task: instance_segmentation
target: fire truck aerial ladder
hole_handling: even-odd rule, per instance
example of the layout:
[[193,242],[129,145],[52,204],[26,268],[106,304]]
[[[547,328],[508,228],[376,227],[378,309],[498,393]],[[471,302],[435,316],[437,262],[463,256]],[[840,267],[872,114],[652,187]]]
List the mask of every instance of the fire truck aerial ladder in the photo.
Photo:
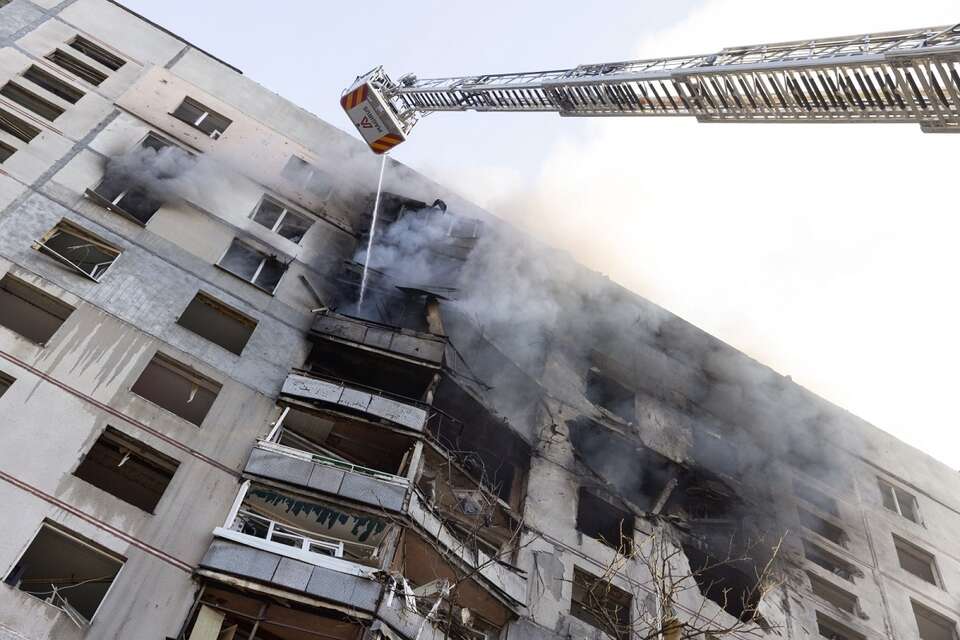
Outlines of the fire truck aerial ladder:
[[380,155],[405,140],[421,116],[443,111],[555,112],[562,116],[691,116],[702,122],[918,122],[924,132],[960,132],[960,24],[953,26],[728,48],[713,54],[585,65],[567,70],[430,79],[419,79],[410,73],[393,82],[381,66],[361,76],[344,93],[340,103],[371,149]]

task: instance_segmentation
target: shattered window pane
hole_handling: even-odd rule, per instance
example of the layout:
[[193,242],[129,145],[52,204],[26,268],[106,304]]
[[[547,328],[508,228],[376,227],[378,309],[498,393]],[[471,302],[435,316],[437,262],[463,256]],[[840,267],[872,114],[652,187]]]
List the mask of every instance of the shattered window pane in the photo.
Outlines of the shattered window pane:
[[120,254],[120,251],[64,220],[36,243],[36,248],[42,252],[98,281]]
[[238,239],[234,239],[230,247],[219,263],[221,267],[271,293],[273,292],[286,269],[286,265],[275,258],[257,250]]
[[277,233],[291,241],[297,243],[302,239],[311,225],[310,220],[288,210],[277,229]]
[[271,292],[275,290],[286,268],[284,264],[273,258],[267,258],[261,271],[254,283],[266,290]]
[[268,197],[264,197],[254,214],[253,219],[260,224],[297,244],[310,228],[313,220],[290,209]]
[[187,96],[172,115],[191,126],[200,130],[212,138],[216,139],[232,124],[231,120]]
[[272,230],[280,219],[285,211],[284,207],[269,199],[264,198],[254,215],[254,220],[260,224]]

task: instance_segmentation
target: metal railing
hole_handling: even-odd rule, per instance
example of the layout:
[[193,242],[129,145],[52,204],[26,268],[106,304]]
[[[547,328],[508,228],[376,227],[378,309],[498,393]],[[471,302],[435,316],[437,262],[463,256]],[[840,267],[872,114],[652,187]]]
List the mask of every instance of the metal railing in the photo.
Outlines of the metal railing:
[[230,528],[235,531],[265,540],[272,543],[303,550],[307,552],[339,558],[344,556],[344,542],[339,540],[279,523],[270,519],[247,510],[241,509],[237,514]]

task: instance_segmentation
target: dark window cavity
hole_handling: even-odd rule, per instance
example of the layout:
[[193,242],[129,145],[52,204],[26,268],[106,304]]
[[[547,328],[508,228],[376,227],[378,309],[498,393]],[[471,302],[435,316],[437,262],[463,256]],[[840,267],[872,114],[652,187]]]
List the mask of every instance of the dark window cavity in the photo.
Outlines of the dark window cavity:
[[836,500],[832,497],[798,479],[794,479],[794,494],[799,498],[811,504],[824,512],[835,516],[839,516],[839,509]]
[[0,373],[0,397],[2,397],[10,387],[14,383],[15,379],[1,372]]
[[104,66],[113,71],[119,70],[127,62],[122,58],[110,52],[103,47],[81,36],[76,36],[69,46],[75,50],[80,52]]
[[827,551],[821,547],[806,540],[803,540],[803,545],[805,557],[811,562],[831,573],[841,578],[850,582],[854,582],[854,576],[860,573],[848,562]]
[[24,78],[66,101],[73,104],[79,101],[85,94],[85,93],[54,75],[36,65],[32,65],[23,75]]
[[0,163],[4,162],[12,156],[17,150],[6,143],[0,142]]
[[231,120],[196,101],[187,97],[173,113],[172,115],[180,120],[201,131],[213,139],[219,138],[232,122]]
[[7,273],[0,281],[0,324],[37,344],[45,344],[54,334],[73,311],[73,307],[29,284]]
[[58,225],[40,239],[35,242],[34,248],[72,269],[97,282],[120,255],[119,250],[75,225],[66,221],[61,221]]
[[0,90],[1,95],[31,111],[43,118],[52,121],[64,113],[64,109],[26,89],[17,83],[11,82],[7,82]]
[[814,594],[841,610],[855,615],[858,611],[858,600],[856,596],[813,573],[809,572],[807,574],[811,585],[811,589]]
[[30,142],[40,133],[40,129],[30,124],[5,110],[0,109],[0,129],[14,137],[26,143]]
[[136,394],[194,424],[200,426],[220,391],[221,385],[170,358],[158,353],[149,363],[131,389]]
[[31,543],[5,579],[6,584],[39,598],[59,608],[79,626],[85,627],[93,617],[122,567],[124,560],[96,544],[49,523],[44,523]]
[[893,534],[893,539],[900,566],[909,573],[933,585],[940,586],[939,578],[934,556],[921,548]]
[[632,596],[627,592],[575,566],[570,614],[619,640],[627,640],[631,634],[630,628]]
[[[102,181],[93,189],[87,191],[87,195],[107,209],[123,215],[141,225],[146,225],[163,204],[162,198],[157,195],[164,187],[164,181],[175,178],[189,168],[194,159],[189,153],[153,134],[149,134],[123,161],[116,165],[110,164]],[[148,165],[151,170],[141,171],[130,170],[130,166],[138,169]],[[160,161],[155,161],[160,153],[169,154]]]
[[111,427],[107,427],[88,452],[74,473],[79,478],[145,511],[152,513],[172,478],[178,466],[177,461]]
[[314,221],[307,216],[294,211],[282,204],[268,197],[264,197],[253,215],[253,219],[263,226],[295,243],[299,243]]
[[596,368],[591,368],[587,375],[586,386],[586,395],[588,400],[594,404],[603,408],[615,415],[630,423],[635,422],[635,393],[631,390],[611,378],[605,376]]
[[818,611],[816,615],[818,631],[821,636],[830,640],[867,640],[864,635],[852,629]]
[[799,521],[802,526],[811,531],[842,547],[846,546],[847,537],[845,531],[840,527],[802,508],[798,508]]
[[270,293],[274,292],[287,266],[281,262],[275,257],[260,251],[243,242],[238,239],[234,239],[231,245],[219,262],[219,266],[239,277],[253,284]]
[[589,536],[594,538],[626,555],[631,555],[633,548],[634,518],[628,512],[609,503],[586,488],[579,489],[577,517],[577,530]]
[[69,73],[94,86],[99,86],[108,76],[106,74],[74,56],[59,49],[57,49],[46,56],[46,58]]
[[240,355],[256,326],[256,322],[247,316],[229,307],[203,292],[198,292],[178,320],[178,324],[236,354]]

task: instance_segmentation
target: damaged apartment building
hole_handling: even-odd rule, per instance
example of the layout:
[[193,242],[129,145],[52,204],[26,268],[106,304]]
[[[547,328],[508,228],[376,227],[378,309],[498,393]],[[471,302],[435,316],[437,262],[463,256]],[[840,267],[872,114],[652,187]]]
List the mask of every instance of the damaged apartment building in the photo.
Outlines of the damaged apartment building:
[[240,71],[111,0],[8,0],[0,5],[0,501],[0,640],[312,640],[488,640],[784,638],[957,640],[960,614],[960,483],[955,472],[828,403],[636,295],[517,234],[481,210],[391,160],[377,230],[370,227],[377,162],[362,143],[247,79]]

